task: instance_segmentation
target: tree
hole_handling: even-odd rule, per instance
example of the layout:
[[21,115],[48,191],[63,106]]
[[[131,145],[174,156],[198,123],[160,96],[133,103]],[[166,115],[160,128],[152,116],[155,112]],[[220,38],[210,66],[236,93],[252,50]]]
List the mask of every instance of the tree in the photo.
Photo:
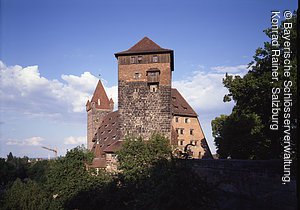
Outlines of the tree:
[[81,192],[93,189],[94,188],[101,187],[105,180],[109,180],[107,176],[103,172],[98,176],[92,175],[86,168],[86,163],[90,163],[92,161],[93,157],[92,153],[83,147],[77,147],[67,152],[66,156],[52,161],[50,164],[49,172],[47,177],[47,181],[45,184],[46,190],[50,193],[51,197],[51,203],[50,208],[57,209],[64,209],[68,208],[69,202]]
[[[279,121],[280,122],[278,131],[274,131],[270,129],[271,120],[272,92],[272,87],[279,87],[283,90],[283,81],[286,79],[283,75],[283,57],[279,58],[279,81],[271,83],[272,79],[272,47],[270,42],[265,42],[263,48],[258,48],[253,57],[254,60],[249,64],[249,72],[243,77],[230,75],[226,74],[223,83],[229,92],[223,99],[225,103],[232,100],[236,103],[230,116],[221,116],[212,121],[212,126],[218,153],[223,159],[230,155],[236,158],[247,159],[255,158],[260,159],[277,158],[281,157],[282,150],[280,145],[283,133],[283,112],[280,112]],[[293,82],[291,89],[293,104],[291,108],[291,133],[292,145],[295,146],[297,121],[297,111],[296,68],[297,49],[296,44],[297,35],[296,30],[296,14],[290,21],[294,25],[290,31],[291,55],[290,53],[291,67],[289,79]],[[279,40],[281,53],[283,55],[284,47],[282,35],[286,32],[283,27],[285,21],[281,23],[279,30]],[[267,36],[271,38],[271,28],[264,31]],[[278,105],[283,111],[283,102]],[[280,98],[283,99],[283,91],[280,92]]]
[[5,196],[4,205],[4,209],[36,209],[41,210],[50,208],[49,207],[49,198],[47,192],[40,186],[35,182],[30,180],[24,183],[18,178],[14,182],[10,189],[6,192]]
[[167,139],[159,134],[154,134],[148,141],[144,141],[141,137],[136,138],[132,137],[127,138],[122,146],[121,150],[117,152],[119,164],[119,168],[126,179],[131,180],[135,180],[141,177],[146,177],[144,173],[147,173],[149,168],[157,161],[162,159],[171,157],[171,150]]
[[39,183],[45,183],[47,179],[48,169],[49,171],[50,162],[47,160],[40,160],[42,161],[37,161],[30,164],[27,170],[27,174],[30,179],[35,181]]

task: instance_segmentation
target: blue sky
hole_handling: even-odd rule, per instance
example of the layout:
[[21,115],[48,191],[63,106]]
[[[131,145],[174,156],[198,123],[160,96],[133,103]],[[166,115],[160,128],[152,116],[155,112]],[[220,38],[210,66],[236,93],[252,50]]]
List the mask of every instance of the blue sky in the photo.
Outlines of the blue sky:
[[263,41],[269,41],[262,31],[270,25],[271,10],[296,10],[298,1],[260,0],[242,1],[234,0],[224,1],[210,0],[174,1],[168,0],[138,1],[52,0],[18,0],[1,0],[0,61],[1,72],[0,97],[0,156],[5,157],[11,150],[14,155],[31,157],[48,156],[48,151],[41,149],[41,146],[57,147],[61,156],[68,149],[85,142],[86,126],[85,100],[91,96],[95,87],[99,73],[109,95],[117,100],[116,90],[117,80],[117,63],[113,53],[128,49],[146,35],[162,47],[173,49],[175,53],[175,70],[173,74],[173,86],[179,89],[197,112],[206,136],[213,152],[215,151],[211,134],[210,121],[221,114],[229,114],[233,104],[223,104],[222,97],[227,91],[222,86],[222,78],[226,72],[242,75],[246,73],[246,66],[251,60],[256,48],[263,45]]

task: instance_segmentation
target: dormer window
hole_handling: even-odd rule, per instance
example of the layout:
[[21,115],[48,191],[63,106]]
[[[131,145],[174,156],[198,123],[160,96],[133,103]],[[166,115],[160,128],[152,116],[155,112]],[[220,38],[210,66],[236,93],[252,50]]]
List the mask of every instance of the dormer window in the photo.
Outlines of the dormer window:
[[155,54],[152,58],[152,62],[157,63],[158,61],[158,56],[156,55]]

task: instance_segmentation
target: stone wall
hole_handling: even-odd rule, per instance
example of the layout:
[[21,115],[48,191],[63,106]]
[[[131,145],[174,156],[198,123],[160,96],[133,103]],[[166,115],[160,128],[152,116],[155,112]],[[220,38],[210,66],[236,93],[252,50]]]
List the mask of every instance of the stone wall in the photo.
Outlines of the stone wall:
[[121,139],[126,135],[130,135],[141,136],[147,140],[153,133],[155,131],[159,132],[165,135],[169,138],[171,137],[171,112],[170,108],[171,94],[171,86],[164,86],[160,85],[157,92],[150,92],[149,88],[146,82],[127,82],[119,81],[119,91],[118,110],[120,115],[119,124],[120,129],[121,133]]
[[283,168],[281,160],[252,161],[250,160],[187,160],[192,166],[199,176],[206,180],[210,183],[214,185],[218,193],[216,200],[220,208],[225,210],[238,209],[246,210],[261,209],[271,209],[292,210],[296,209],[296,179],[295,175],[289,184],[283,185],[281,179]]

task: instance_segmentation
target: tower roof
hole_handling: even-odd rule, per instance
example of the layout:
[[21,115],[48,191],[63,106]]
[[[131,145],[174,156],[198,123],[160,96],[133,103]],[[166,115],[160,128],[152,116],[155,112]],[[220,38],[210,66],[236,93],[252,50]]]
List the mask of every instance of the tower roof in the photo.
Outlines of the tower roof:
[[[110,100],[109,100],[104,88],[102,84],[101,80],[99,80],[97,86],[95,90],[92,98],[90,102],[91,103],[95,102],[95,108],[100,109],[110,109]],[[90,101],[88,101],[87,106],[89,102]]]
[[133,46],[127,50],[121,52],[115,53],[115,57],[117,57],[121,55],[129,55],[138,54],[157,53],[164,53],[166,52],[173,53],[173,50],[169,49],[162,48],[157,44],[147,37],[145,37],[142,39]]

